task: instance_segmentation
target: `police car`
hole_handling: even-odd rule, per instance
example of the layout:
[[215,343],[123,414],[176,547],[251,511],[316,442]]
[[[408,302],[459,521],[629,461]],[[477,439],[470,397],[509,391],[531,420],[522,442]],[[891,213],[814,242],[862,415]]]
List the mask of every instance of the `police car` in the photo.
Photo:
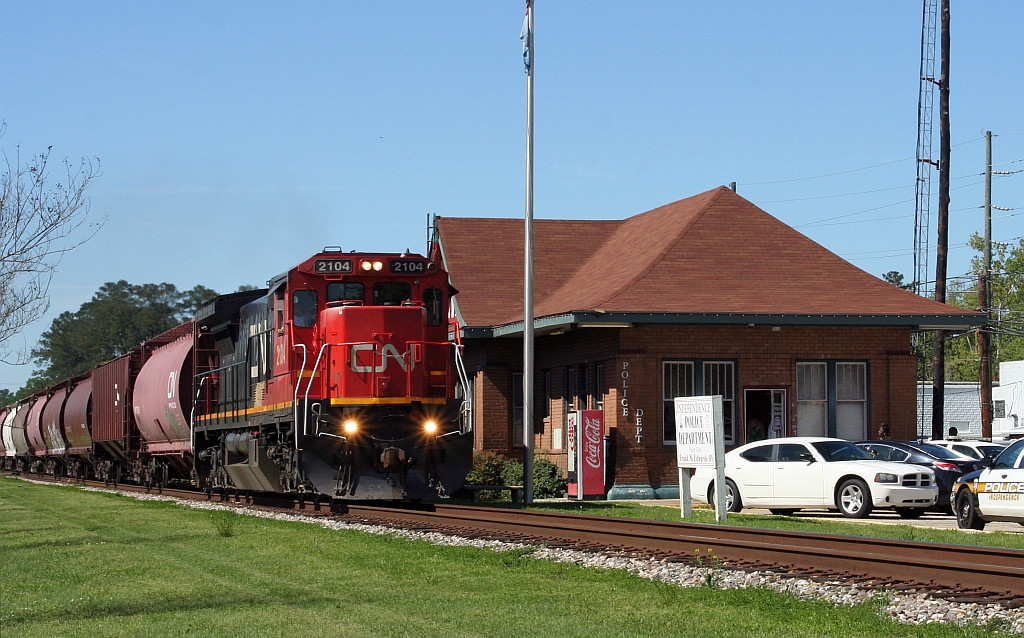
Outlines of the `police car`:
[[982,461],[987,467],[967,474],[956,481],[951,492],[951,503],[957,516],[958,527],[965,529],[983,529],[986,523],[996,521],[1006,521],[1024,523],[1024,438],[1005,448],[993,461]]

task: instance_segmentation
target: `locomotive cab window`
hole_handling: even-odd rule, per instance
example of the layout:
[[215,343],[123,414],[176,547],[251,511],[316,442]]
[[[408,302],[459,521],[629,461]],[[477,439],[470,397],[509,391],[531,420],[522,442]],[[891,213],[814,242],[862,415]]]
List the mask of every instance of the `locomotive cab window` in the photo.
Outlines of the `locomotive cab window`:
[[292,315],[295,326],[303,328],[314,326],[317,322],[317,295],[315,291],[309,290],[301,290],[293,292],[292,305]]
[[279,331],[283,331],[284,327],[285,290],[283,286],[274,291],[275,325],[275,326]]
[[442,325],[444,319],[443,312],[443,297],[440,289],[434,288],[430,288],[424,291],[423,301],[427,312],[427,322],[429,326],[437,326]]
[[330,282],[327,287],[327,302],[344,301],[364,301],[365,289],[363,284],[359,282]]
[[404,282],[379,282],[374,285],[373,292],[373,305],[394,306],[401,305],[403,301],[411,300],[411,284]]

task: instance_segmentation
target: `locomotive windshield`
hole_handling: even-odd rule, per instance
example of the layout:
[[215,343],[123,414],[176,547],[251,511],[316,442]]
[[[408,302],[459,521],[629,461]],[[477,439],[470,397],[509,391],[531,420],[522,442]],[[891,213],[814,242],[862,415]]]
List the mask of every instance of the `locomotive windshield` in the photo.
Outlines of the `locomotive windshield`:
[[327,287],[327,302],[342,301],[363,301],[365,293],[363,284],[358,282],[330,282]]
[[373,305],[394,306],[411,299],[411,285],[406,282],[379,282],[374,285],[373,292]]
[[293,293],[293,319],[295,327],[306,328],[314,326],[317,322],[317,295],[315,291],[311,290],[300,290]]

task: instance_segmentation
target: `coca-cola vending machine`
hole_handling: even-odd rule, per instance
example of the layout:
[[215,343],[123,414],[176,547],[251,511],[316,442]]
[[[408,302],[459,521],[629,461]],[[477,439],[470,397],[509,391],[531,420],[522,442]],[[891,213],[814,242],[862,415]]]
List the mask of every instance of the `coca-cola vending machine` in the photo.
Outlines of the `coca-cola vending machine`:
[[580,499],[605,496],[605,459],[606,455],[603,422],[603,414],[601,410],[571,411],[568,416],[568,496]]

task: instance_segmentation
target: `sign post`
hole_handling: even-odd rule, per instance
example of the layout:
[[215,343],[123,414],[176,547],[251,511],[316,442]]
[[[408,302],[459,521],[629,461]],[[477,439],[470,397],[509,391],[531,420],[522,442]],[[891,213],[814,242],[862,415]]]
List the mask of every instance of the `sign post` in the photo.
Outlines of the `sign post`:
[[677,464],[679,471],[681,517],[686,518],[692,514],[692,496],[690,492],[690,468],[705,467],[714,467],[716,471],[715,496],[716,519],[720,522],[726,521],[724,461],[724,421],[721,395],[691,397],[675,397],[674,402],[675,411]]

